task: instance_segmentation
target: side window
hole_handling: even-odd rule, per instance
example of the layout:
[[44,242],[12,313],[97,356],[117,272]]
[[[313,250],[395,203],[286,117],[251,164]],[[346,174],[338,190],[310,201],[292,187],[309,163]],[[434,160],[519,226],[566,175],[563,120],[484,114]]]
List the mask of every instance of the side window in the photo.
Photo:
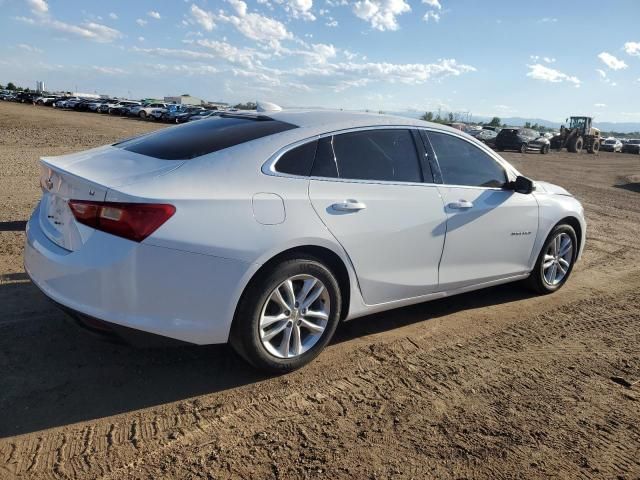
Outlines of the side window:
[[336,135],[331,138],[324,138],[320,140],[313,171],[313,176],[332,177],[351,179],[391,181],[408,182],[421,182],[422,178],[416,148],[411,131],[403,129],[377,129]]
[[507,180],[505,171],[493,158],[469,142],[448,134],[429,132],[428,135],[442,173],[443,184],[501,188]]
[[280,157],[275,166],[275,170],[278,172],[287,174],[303,176],[308,176],[310,175],[316,153],[318,141],[312,141],[294,148],[290,150]]

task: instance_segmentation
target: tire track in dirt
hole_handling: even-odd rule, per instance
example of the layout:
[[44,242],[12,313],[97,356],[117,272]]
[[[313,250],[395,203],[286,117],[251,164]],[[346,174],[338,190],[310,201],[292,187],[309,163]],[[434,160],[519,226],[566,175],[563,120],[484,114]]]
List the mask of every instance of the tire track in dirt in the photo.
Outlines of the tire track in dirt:
[[[633,293],[618,299],[584,299],[572,302],[534,319],[513,324],[499,331],[476,336],[464,345],[433,350],[425,338],[398,340],[390,344],[374,344],[356,351],[354,361],[321,380],[322,389],[303,384],[292,390],[284,388],[275,393],[222,405],[215,403],[208,405],[202,401],[182,403],[164,415],[158,414],[145,420],[137,417],[123,425],[109,424],[101,428],[87,427],[74,434],[77,445],[66,452],[57,447],[58,472],[68,462],[86,478],[115,478],[135,472],[145,471],[145,465],[155,465],[172,452],[221,439],[225,430],[231,433],[236,425],[251,425],[251,432],[265,427],[264,418],[272,422],[290,422],[292,417],[304,420],[312,410],[327,418],[347,418],[363,405],[380,417],[386,414],[376,405],[391,402],[398,406],[430,395],[435,404],[446,402],[446,398],[462,390],[480,392],[484,398],[499,398],[504,395],[504,384],[491,386],[486,379],[500,378],[518,369],[525,374],[513,380],[511,392],[528,392],[534,390],[536,377],[548,369],[558,356],[581,358],[587,346],[575,346],[574,339],[606,327],[626,334],[640,326],[640,316],[630,305],[639,298]],[[555,400],[574,395],[578,379],[573,378],[569,387],[545,393]],[[628,452],[613,452],[616,464],[630,469],[639,467]],[[16,473],[35,478],[47,469],[38,469],[36,465]],[[492,417],[501,417],[503,407],[499,402],[489,408]],[[384,437],[366,443],[383,446],[393,439]],[[528,369],[526,363],[541,358],[546,359],[544,363]],[[527,397],[516,401],[517,393],[511,393],[511,403],[528,402]],[[308,442],[309,433],[301,434],[298,429],[294,436]],[[114,442],[114,431],[129,431],[128,436],[118,435]],[[95,446],[89,461],[87,456],[93,437]],[[472,445],[453,446],[471,453]],[[606,437],[602,437],[602,449],[609,449]],[[42,455],[42,439],[34,454]],[[404,431],[414,442],[420,440],[409,432]],[[572,464],[558,466],[570,472]],[[290,406],[285,412],[277,406],[284,404]],[[97,465],[109,465],[104,473]],[[103,442],[97,440],[99,430],[104,438]],[[476,375],[481,364],[483,370],[481,375]],[[399,368],[402,375],[391,374]],[[506,371],[504,363],[512,363]]]

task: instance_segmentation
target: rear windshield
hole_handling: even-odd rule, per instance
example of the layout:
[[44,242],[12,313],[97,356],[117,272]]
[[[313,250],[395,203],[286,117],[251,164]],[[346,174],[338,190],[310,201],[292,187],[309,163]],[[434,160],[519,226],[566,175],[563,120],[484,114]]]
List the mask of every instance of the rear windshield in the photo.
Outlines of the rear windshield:
[[519,130],[520,129],[509,129],[503,128],[500,132],[500,134],[505,135],[513,135],[518,134]]
[[237,117],[217,116],[194,122],[189,122],[182,126],[160,130],[153,133],[121,142],[114,145],[125,150],[160,159],[173,160],[184,160],[191,159],[243,143],[295,128],[295,125],[265,117]]

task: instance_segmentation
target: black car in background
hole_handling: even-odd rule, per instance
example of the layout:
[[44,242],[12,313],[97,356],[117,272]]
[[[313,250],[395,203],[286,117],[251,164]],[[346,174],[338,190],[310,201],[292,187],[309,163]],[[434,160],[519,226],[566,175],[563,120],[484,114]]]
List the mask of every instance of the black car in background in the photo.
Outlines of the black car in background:
[[495,146],[499,151],[510,150],[515,150],[524,153],[530,150],[545,154],[549,152],[550,148],[550,141],[538,132],[529,128],[517,127],[507,127],[500,130],[495,140]]
[[631,139],[624,143],[621,150],[622,153],[625,153],[640,154],[640,139]]

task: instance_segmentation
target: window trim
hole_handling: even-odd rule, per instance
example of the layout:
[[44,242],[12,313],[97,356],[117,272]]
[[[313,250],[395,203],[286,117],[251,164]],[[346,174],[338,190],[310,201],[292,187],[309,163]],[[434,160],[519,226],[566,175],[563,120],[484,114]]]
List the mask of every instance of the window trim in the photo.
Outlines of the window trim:
[[429,132],[450,135],[466,142],[477,148],[485,153],[497,163],[504,170],[506,177],[506,182],[514,181],[518,173],[514,171],[512,166],[485,145],[476,141],[472,138],[465,138],[464,134],[460,134],[446,130],[431,128],[418,128],[425,131],[425,135],[430,151],[433,156],[438,168],[438,172],[440,176],[441,183],[438,184],[444,187],[476,189],[486,190],[503,191],[505,187],[488,187],[465,185],[450,184],[444,183],[439,163],[437,159],[437,155],[431,144],[429,137]]
[[[266,175],[286,178],[351,183],[393,185],[437,185],[437,183],[431,182],[425,182],[424,163],[421,158],[421,148],[413,132],[419,130],[419,127],[412,125],[375,125],[371,126],[354,127],[336,130],[308,137],[287,145],[278,150],[262,165],[261,169],[262,173]],[[409,130],[413,139],[421,177],[424,181],[418,182],[395,181],[383,180],[351,179],[332,177],[312,176],[314,175],[304,176],[284,173],[276,170],[276,165],[279,159],[290,150],[309,142],[314,141],[318,141],[323,138],[349,133],[374,130],[389,130],[391,129],[398,129]]]

